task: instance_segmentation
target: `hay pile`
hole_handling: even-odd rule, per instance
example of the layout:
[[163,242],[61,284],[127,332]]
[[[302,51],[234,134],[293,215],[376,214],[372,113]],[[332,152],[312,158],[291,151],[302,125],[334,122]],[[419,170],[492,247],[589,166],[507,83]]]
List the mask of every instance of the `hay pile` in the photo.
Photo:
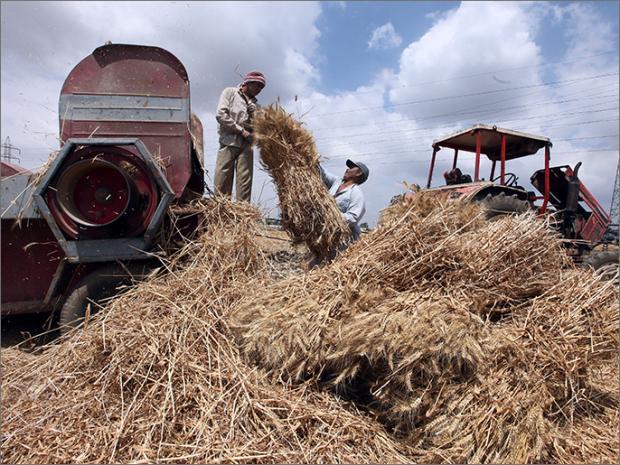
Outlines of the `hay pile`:
[[2,350],[2,461],[7,463],[156,462],[206,463],[255,462],[407,462],[407,447],[392,440],[379,425],[350,404],[300,385],[292,388],[271,384],[262,370],[244,364],[229,332],[227,320],[241,297],[265,284],[268,272],[263,253],[255,246],[258,212],[246,204],[217,199],[203,205],[208,231],[164,263],[168,272],[140,284],[110,303],[106,311],[87,322],[86,327],[33,355],[13,349]]
[[526,215],[485,222],[479,208],[416,195],[411,203],[402,202],[387,209],[378,228],[360,240],[327,267],[274,280],[265,255],[257,245],[258,212],[247,204],[218,199],[190,207],[204,209],[206,232],[163,262],[167,271],[135,287],[112,302],[105,313],[88,322],[86,328],[33,355],[11,349],[2,351],[2,462],[270,462],[301,463],[494,462],[616,463],[618,459],[618,281],[606,281],[588,271],[573,268],[558,240],[541,221]]
[[315,256],[322,260],[328,257],[349,239],[350,232],[334,200],[330,195],[322,181],[319,168],[319,156],[312,135],[279,106],[269,106],[259,112],[254,123],[254,133],[261,155],[261,164],[271,176],[276,186],[284,229],[289,232],[296,243],[304,242]]
[[618,381],[596,384],[597,373],[617,372],[618,342],[618,305],[617,282],[605,281],[588,271],[574,269],[561,247],[561,242],[544,223],[527,214],[486,223],[478,206],[444,202],[418,193],[412,202],[395,204],[386,211],[381,226],[353,245],[330,266],[269,285],[239,304],[232,322],[246,360],[270,371],[272,378],[324,387],[370,409],[394,434],[415,448],[411,461],[471,463],[575,462],[588,461],[614,463],[618,460]]

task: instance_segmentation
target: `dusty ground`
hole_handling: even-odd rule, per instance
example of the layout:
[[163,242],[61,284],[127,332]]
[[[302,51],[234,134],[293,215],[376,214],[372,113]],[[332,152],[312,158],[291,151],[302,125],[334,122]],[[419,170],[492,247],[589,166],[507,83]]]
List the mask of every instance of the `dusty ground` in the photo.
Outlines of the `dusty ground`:
[[307,248],[303,245],[293,245],[287,233],[284,231],[268,227],[265,227],[262,232],[257,241],[259,246],[267,255],[270,261],[272,268],[271,273],[274,278],[281,278],[292,274],[301,272],[306,268],[312,257]]

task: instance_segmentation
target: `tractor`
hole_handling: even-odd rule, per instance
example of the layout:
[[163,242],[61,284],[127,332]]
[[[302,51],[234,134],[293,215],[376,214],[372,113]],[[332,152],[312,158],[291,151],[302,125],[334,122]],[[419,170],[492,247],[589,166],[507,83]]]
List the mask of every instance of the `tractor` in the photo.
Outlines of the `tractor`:
[[[516,213],[534,210],[540,215],[550,215],[550,224],[565,238],[569,253],[575,261],[597,269],[610,264],[618,265],[618,253],[611,251],[594,251],[602,244],[611,221],[610,217],[578,177],[581,161],[573,168],[567,165],[550,167],[551,141],[547,138],[482,124],[477,125],[434,141],[432,145],[433,149],[426,186],[427,191],[457,199],[484,203],[487,218],[509,213]],[[539,150],[544,150],[544,168],[534,171],[529,180],[536,191],[531,191],[520,185],[516,174],[505,170],[508,161],[538,154]],[[431,188],[437,155],[442,149],[452,149],[452,168],[444,173],[445,186]],[[458,167],[459,152],[475,153],[473,178]],[[488,180],[481,178],[480,166],[482,154],[486,156],[491,166]]]
[[51,321],[65,333],[96,309],[96,303],[116,293],[119,285],[147,272],[172,205],[188,202],[205,194],[202,146],[202,124],[191,111],[189,78],[183,64],[170,52],[157,47],[109,43],[96,49],[74,67],[65,80],[59,97],[59,122],[61,149],[41,173],[33,173],[20,166],[2,162],[1,169],[2,288],[1,315],[44,313],[52,315]]

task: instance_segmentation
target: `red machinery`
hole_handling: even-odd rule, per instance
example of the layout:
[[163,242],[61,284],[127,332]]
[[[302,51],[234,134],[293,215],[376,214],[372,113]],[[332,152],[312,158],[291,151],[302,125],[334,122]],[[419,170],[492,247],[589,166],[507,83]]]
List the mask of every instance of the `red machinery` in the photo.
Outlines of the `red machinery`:
[[[611,221],[610,217],[578,178],[581,162],[573,169],[567,165],[550,167],[551,141],[547,138],[481,124],[469,128],[433,142],[433,150],[426,188],[439,194],[444,193],[452,198],[486,202],[492,211],[524,211],[533,207],[541,214],[552,213],[557,228],[573,247],[574,253],[578,256],[588,252],[601,242]],[[540,149],[544,149],[544,168],[537,171],[530,178],[532,184],[541,195],[526,190],[517,184],[518,176],[506,171],[506,163],[510,160],[537,154]],[[448,185],[431,189],[431,184],[437,153],[443,148],[453,149],[452,169],[444,175]],[[475,156],[473,179],[464,177],[457,168],[459,151],[474,152]],[[480,178],[481,155],[485,155],[491,163],[490,180],[486,181]],[[496,177],[496,169],[499,161],[499,173]],[[617,255],[610,259],[617,261]],[[535,201],[543,201],[539,206]]]
[[[61,322],[68,323],[82,313],[87,299],[113,287],[132,265],[148,258],[171,202],[181,202],[204,194],[202,142],[202,127],[198,118],[190,112],[190,90],[186,69],[175,56],[162,48],[133,45],[111,44],[97,48],[71,71],[62,87],[59,104],[59,119],[62,147],[51,164],[34,185],[35,176],[23,168],[2,163],[2,314],[52,311],[61,307]],[[113,266],[123,260],[125,266]]]

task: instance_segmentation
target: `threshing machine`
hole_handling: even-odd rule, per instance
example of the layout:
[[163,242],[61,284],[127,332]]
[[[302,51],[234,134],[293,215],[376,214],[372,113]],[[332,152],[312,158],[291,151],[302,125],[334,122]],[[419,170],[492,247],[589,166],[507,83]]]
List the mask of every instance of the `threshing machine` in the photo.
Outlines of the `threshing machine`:
[[[577,261],[585,261],[595,267],[618,262],[618,254],[613,252],[592,253],[593,249],[602,242],[611,220],[599,203],[577,176],[581,162],[573,168],[567,165],[550,167],[551,141],[547,138],[482,124],[471,127],[434,141],[426,188],[438,194],[457,199],[486,202],[488,216],[510,212],[522,212],[533,208],[540,214],[551,214],[551,224],[567,239],[566,243]],[[517,175],[505,169],[508,161],[536,154],[544,148],[544,167],[533,173],[530,178],[531,183],[540,195],[519,185]],[[445,186],[430,188],[437,156],[441,149],[452,149],[452,168],[444,173]],[[458,166],[459,152],[475,152],[473,177],[463,174]],[[481,178],[480,165],[482,154],[492,163],[488,182]],[[495,171],[499,163],[499,174]]]
[[189,78],[183,65],[172,53],[157,47],[117,44],[107,44],[96,49],[70,72],[62,87],[59,102],[60,150],[44,172],[36,174],[18,166],[1,163],[2,290],[1,315],[54,311],[62,325],[70,326],[86,314],[88,301],[114,292],[115,287],[150,257],[171,204],[203,196],[204,184],[201,122],[191,113]]

